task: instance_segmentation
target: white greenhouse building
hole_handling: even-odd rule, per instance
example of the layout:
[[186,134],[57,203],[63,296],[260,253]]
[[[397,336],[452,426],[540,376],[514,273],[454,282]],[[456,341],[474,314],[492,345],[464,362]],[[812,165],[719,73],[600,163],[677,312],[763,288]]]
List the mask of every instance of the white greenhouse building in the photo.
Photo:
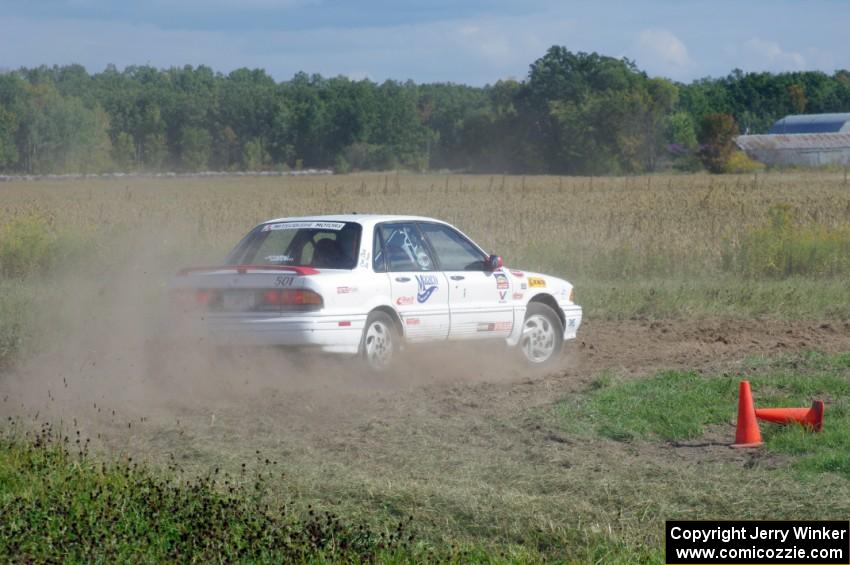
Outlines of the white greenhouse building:
[[736,144],[752,158],[769,165],[815,167],[833,165],[845,166],[850,165],[850,113],[833,113],[829,114],[795,115],[786,116],[774,123],[766,135],[744,135],[736,138]]

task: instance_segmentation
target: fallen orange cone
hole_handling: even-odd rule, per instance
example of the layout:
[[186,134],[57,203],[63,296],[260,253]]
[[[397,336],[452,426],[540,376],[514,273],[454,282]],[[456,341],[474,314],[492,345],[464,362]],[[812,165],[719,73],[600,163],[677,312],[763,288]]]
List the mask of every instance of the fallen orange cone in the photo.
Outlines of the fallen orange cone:
[[756,413],[754,406],[749,382],[745,380],[740,382],[739,387],[739,395],[738,412],[735,442],[731,447],[740,448],[758,447],[763,444],[761,435],[756,418]]
[[824,402],[821,400],[815,400],[810,408],[770,408],[756,409],[755,414],[758,419],[780,424],[786,424],[794,422],[801,424],[816,431],[821,431],[823,425],[824,409]]

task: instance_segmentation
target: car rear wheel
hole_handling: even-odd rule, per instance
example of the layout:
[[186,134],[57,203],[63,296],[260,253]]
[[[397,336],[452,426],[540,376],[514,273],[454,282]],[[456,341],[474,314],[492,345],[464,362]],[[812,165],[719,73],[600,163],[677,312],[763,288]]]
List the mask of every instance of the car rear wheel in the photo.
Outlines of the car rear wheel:
[[528,305],[518,346],[523,358],[527,363],[537,366],[545,365],[554,361],[560,352],[563,345],[563,329],[560,319],[552,308],[544,304],[532,302]]
[[366,365],[371,371],[382,372],[389,370],[396,359],[400,338],[394,322],[390,316],[383,312],[373,312],[368,316],[361,344],[361,354]]

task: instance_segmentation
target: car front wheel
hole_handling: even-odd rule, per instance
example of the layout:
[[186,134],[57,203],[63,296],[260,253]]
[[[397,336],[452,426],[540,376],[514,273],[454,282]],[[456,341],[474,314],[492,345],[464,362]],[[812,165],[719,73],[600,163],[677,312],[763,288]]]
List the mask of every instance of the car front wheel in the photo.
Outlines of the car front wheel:
[[527,363],[539,366],[548,364],[555,360],[563,345],[563,329],[560,319],[552,308],[544,304],[532,302],[528,305],[520,339],[518,345],[524,359]]
[[361,344],[361,354],[368,368],[373,371],[380,372],[389,370],[392,366],[397,355],[400,338],[393,321],[385,312],[373,312],[368,316]]

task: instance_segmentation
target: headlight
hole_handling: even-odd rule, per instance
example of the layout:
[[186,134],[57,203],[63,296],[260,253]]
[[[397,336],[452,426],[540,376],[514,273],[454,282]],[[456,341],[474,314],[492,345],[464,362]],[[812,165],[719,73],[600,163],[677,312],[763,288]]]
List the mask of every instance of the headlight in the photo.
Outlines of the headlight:
[[575,304],[575,297],[574,288],[571,288],[569,295],[569,301],[574,304]]

